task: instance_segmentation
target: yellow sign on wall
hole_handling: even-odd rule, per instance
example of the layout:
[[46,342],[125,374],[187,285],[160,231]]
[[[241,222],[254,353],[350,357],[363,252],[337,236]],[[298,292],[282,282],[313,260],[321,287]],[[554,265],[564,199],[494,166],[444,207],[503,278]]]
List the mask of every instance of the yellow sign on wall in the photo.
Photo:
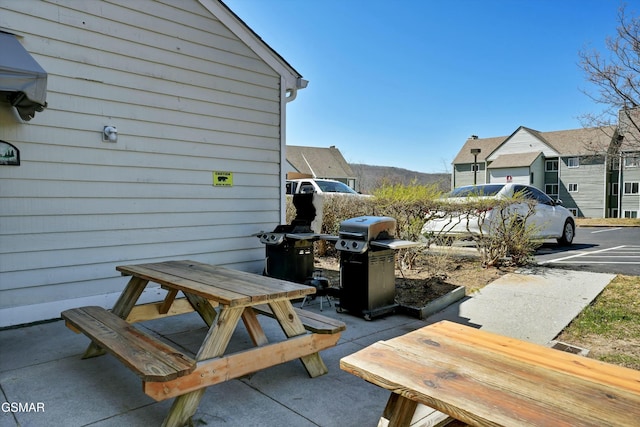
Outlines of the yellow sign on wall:
[[213,186],[226,186],[228,187],[233,186],[233,172],[213,171]]

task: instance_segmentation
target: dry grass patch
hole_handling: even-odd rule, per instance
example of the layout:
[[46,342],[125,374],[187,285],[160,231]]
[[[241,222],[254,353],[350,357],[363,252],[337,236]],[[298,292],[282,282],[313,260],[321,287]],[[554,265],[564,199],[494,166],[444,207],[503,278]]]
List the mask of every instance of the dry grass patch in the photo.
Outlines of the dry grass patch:
[[634,369],[640,370],[640,276],[625,276],[619,275],[608,285],[592,304],[585,308],[559,336],[558,340],[576,345],[590,350],[589,357]]
[[602,226],[606,227],[621,226],[633,226],[637,227],[640,226],[640,218],[576,218],[576,225],[581,226]]

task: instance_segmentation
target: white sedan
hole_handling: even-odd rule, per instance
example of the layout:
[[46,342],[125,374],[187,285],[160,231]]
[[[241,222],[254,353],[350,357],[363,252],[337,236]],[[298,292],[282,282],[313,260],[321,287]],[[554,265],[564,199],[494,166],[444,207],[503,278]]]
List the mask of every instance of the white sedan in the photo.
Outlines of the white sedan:
[[[540,239],[556,238],[560,245],[571,245],[575,234],[575,221],[571,212],[562,206],[560,201],[555,201],[537,188],[528,185],[508,183],[510,184],[486,184],[474,186],[465,186],[454,189],[445,200],[453,204],[467,201],[491,199],[500,200],[509,200],[519,193],[524,197],[525,201],[515,202],[508,206],[509,214],[514,213],[522,218],[527,218],[527,225],[533,232],[533,238]],[[487,235],[499,225],[504,212],[499,208],[489,210],[477,215],[473,214],[459,215],[455,213],[441,213],[433,215],[425,224],[422,230],[422,234],[432,234],[438,236],[449,236],[458,237],[472,235]],[[530,206],[534,207],[533,211],[529,212]]]

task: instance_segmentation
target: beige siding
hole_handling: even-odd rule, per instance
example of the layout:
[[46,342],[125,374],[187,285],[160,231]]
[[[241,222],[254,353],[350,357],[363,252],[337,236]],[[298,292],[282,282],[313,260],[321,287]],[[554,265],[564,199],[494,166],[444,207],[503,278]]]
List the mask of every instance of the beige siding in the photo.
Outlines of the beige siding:
[[477,184],[482,184],[486,183],[485,178],[487,172],[485,169],[485,163],[478,163],[479,170],[474,174],[473,168],[473,164],[455,164],[453,170],[455,180],[452,180],[452,189],[459,187],[470,185],[474,185],[474,175]]
[[530,167],[530,172],[534,173],[534,179],[532,185],[544,192],[545,190],[545,174],[544,170],[545,164],[545,160],[543,156],[539,156]]
[[[192,259],[259,272],[262,267],[264,249],[251,233],[275,227],[280,217],[281,77],[197,1],[87,1],[65,0],[47,2],[0,0],[0,28],[21,35],[20,41],[49,74],[47,108],[28,123],[21,123],[8,105],[0,105],[0,138],[17,146],[21,152],[21,167],[0,167],[0,239],[0,326],[16,322],[3,309],[46,303],[54,311],[74,304],[73,298],[89,298],[120,291],[126,280],[116,274],[115,265],[162,259]],[[234,172],[233,187],[212,187],[212,174],[216,170]],[[105,125],[118,127],[118,143],[102,142],[102,130]]]
[[501,146],[487,158],[490,161],[496,160],[500,155],[516,154],[519,153],[543,152],[545,157],[551,157],[556,156],[559,154],[546,144],[540,141],[539,137],[533,135],[524,129],[521,129],[513,135]]
[[490,183],[499,183],[504,184],[509,182],[507,178],[509,175],[511,178],[511,182],[519,184],[523,184],[527,185],[530,184],[530,171],[528,167],[521,167],[517,168],[491,169],[489,170],[490,176]]

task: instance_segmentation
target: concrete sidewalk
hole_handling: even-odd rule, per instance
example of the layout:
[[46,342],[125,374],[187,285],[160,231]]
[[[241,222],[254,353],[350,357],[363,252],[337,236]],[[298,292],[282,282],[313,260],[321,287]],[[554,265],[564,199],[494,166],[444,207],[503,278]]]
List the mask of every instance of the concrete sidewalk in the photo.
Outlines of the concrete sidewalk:
[[[348,325],[337,346],[321,353],[330,373],[310,380],[299,361],[290,362],[208,388],[193,420],[195,426],[376,426],[387,400],[388,392],[340,370],[339,359],[377,341],[391,338],[443,319],[450,320],[536,343],[546,345],[587,305],[602,291],[615,275],[535,268],[516,274],[506,275],[481,290],[423,321],[399,314],[368,321],[325,307],[322,314],[342,320]],[[0,426],[72,427],[77,426],[160,426],[173,401],[155,402],[141,391],[140,380],[111,355],[80,361],[80,356],[89,342],[85,336],[72,333],[60,321],[0,331],[0,385],[1,397]],[[173,318],[144,322],[144,328],[194,353],[206,330],[200,318],[194,313]],[[246,348],[251,342],[244,328],[240,326],[232,338],[232,349]],[[264,318],[263,323],[268,337],[275,341],[284,336],[275,320]],[[11,413],[6,402],[34,403],[34,408],[45,408],[41,411]],[[304,308],[319,312],[319,300]]]

